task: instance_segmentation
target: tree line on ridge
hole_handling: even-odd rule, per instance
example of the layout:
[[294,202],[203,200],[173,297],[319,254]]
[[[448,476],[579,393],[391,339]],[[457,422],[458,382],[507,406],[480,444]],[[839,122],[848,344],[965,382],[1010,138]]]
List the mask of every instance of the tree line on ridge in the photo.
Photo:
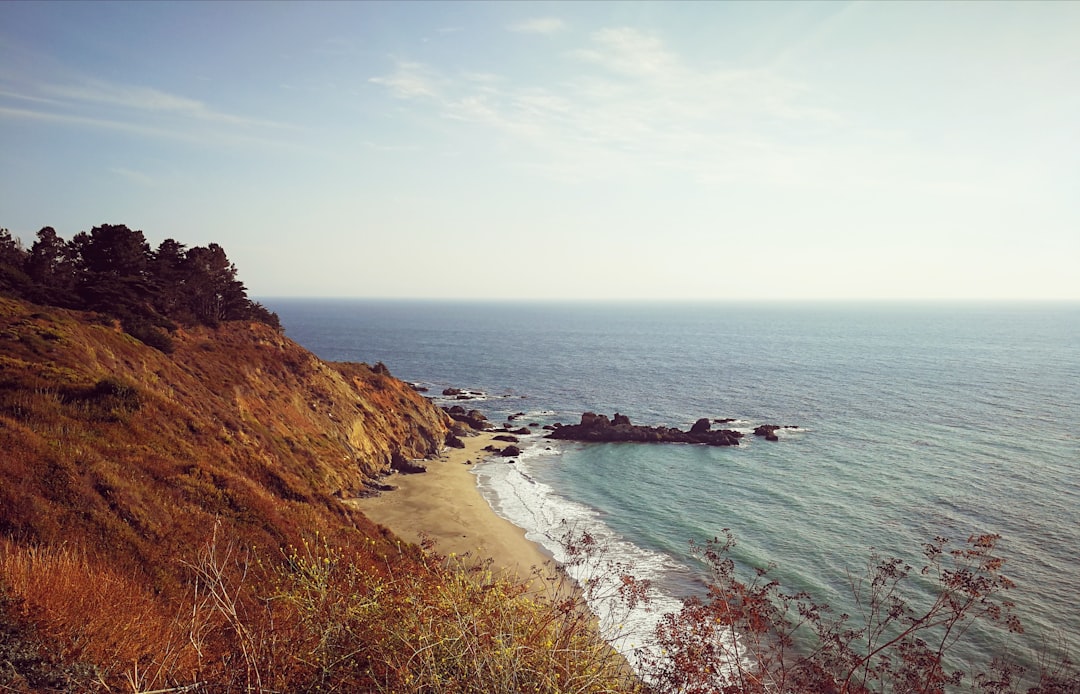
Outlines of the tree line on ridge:
[[173,349],[169,333],[181,325],[218,326],[222,321],[243,320],[262,322],[280,330],[278,316],[247,296],[246,286],[237,279],[237,269],[218,243],[190,247],[168,238],[153,250],[142,232],[123,225],[103,224],[64,241],[51,226],[42,227],[29,249],[6,229],[0,229],[0,293],[35,303],[94,312],[119,320],[125,332],[166,353]]

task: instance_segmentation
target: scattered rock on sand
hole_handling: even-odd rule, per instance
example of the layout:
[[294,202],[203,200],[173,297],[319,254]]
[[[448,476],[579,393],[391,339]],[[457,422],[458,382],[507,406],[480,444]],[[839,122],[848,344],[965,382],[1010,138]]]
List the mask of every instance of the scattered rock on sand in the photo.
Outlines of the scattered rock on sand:
[[391,463],[391,468],[405,474],[415,474],[428,472],[426,467],[408,460],[399,453],[395,452],[392,456]]

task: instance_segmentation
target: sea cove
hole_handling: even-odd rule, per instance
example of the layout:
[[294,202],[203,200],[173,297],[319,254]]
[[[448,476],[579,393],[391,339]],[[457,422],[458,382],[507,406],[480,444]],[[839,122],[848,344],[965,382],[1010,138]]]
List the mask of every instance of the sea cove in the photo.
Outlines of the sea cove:
[[938,534],[961,540],[973,532],[1000,533],[1024,627],[1052,644],[1061,637],[1076,650],[1080,621],[1072,601],[1079,592],[1075,548],[1080,542],[1080,447],[1073,424],[1080,420],[1080,307],[1069,304],[860,305],[856,304],[565,304],[276,300],[266,303],[281,316],[288,335],[327,360],[384,361],[396,376],[428,385],[436,395],[446,387],[472,388],[486,395],[463,404],[482,409],[494,423],[520,411],[527,414],[514,422],[576,423],[582,412],[625,413],[636,423],[689,429],[699,417],[735,418],[732,429],[770,422],[801,426],[780,432],[776,443],[746,435],[738,447],[568,443],[536,439],[514,465],[487,461],[477,471],[481,490],[495,509],[551,551],[562,520],[594,529],[664,588],[672,601],[699,588],[687,546],[731,527],[738,541],[735,557],[745,566],[776,565],[775,576],[843,610],[848,573],[863,569],[870,547],[916,559],[921,544]]

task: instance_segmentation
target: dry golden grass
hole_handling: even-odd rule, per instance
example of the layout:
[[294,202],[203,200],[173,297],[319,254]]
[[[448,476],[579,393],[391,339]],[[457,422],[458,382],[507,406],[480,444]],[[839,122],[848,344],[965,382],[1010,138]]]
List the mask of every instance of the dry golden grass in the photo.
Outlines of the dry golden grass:
[[9,599],[14,599],[18,616],[34,625],[36,633],[52,651],[51,656],[62,662],[89,664],[93,666],[93,679],[80,685],[105,687],[110,683],[125,682],[137,689],[146,689],[196,672],[198,663],[185,618],[190,617],[146,590],[144,581],[120,574],[90,559],[84,551],[71,547],[19,547],[6,540],[0,546],[0,578]]
[[181,565],[192,579],[182,598],[166,600],[147,591],[141,581],[117,573],[71,548],[20,547],[10,542],[0,543],[0,585],[17,606],[17,617],[31,624],[58,661],[83,664],[84,678],[70,682],[70,691],[175,691],[194,686],[198,691],[263,692],[364,691],[375,692],[626,692],[639,688],[623,662],[599,636],[582,600],[566,593],[543,594],[515,575],[492,574],[485,562],[419,555],[414,547],[387,545],[371,539],[344,548],[318,535],[285,553],[242,548],[221,537],[219,528],[202,549]]
[[403,544],[339,501],[387,466],[394,451],[416,458],[439,450],[447,430],[447,417],[416,392],[380,369],[358,364],[325,364],[263,324],[240,324],[178,332],[168,356],[82,314],[0,298],[0,532],[0,584],[13,618],[26,625],[54,661],[82,674],[69,691],[144,691],[196,686],[204,691],[591,692],[625,690],[631,683],[624,664],[599,637],[582,602],[535,593],[533,583],[490,573],[486,564],[438,558]]

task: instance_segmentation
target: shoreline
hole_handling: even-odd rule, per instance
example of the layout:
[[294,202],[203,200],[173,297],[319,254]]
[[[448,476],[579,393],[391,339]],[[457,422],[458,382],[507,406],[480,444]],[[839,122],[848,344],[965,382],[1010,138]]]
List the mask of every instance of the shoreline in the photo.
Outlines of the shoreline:
[[348,502],[375,523],[385,526],[404,541],[420,544],[425,537],[435,541],[434,550],[441,555],[469,556],[480,560],[491,559],[493,568],[515,573],[523,579],[531,580],[535,570],[550,567],[553,559],[543,548],[525,537],[525,531],[497,514],[480,492],[472,466],[493,454],[481,449],[492,443],[497,432],[482,432],[462,439],[465,449],[447,448],[435,459],[424,461],[428,472],[415,474],[395,474],[384,480],[399,488],[373,497],[353,499]]

